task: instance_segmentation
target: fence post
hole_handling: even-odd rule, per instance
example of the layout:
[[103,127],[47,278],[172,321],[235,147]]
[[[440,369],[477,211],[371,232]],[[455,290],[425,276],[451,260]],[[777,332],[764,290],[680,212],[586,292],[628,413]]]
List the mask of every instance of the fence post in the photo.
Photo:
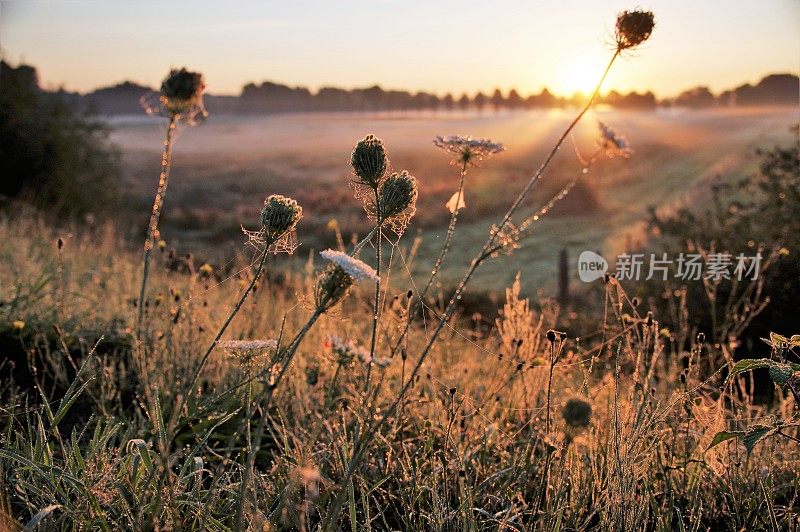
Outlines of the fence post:
[[558,301],[562,308],[565,309],[569,302],[569,278],[568,253],[566,248],[562,248],[559,253],[558,266]]

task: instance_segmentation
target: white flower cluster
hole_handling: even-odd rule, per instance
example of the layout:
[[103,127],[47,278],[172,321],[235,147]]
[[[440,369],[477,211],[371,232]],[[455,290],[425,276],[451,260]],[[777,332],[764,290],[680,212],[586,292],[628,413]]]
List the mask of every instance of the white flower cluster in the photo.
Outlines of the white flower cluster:
[[239,356],[256,356],[276,349],[278,345],[276,340],[272,339],[264,339],[262,340],[231,340],[220,342],[218,345],[230,353]]
[[378,276],[374,269],[362,261],[349,255],[340,251],[336,251],[331,249],[327,249],[319,253],[323,258],[337,265],[348,275],[357,281],[368,279],[377,282]]
[[456,135],[446,136],[447,137],[436,136],[433,141],[436,146],[442,148],[447,152],[458,156],[460,162],[468,163],[474,160],[481,160],[493,154],[501,152],[505,150],[503,144],[494,142],[488,139],[477,139],[470,137],[464,137]]
[[356,358],[363,364],[366,365],[373,363],[381,367],[387,367],[392,360],[389,358],[383,358],[373,357],[367,349],[358,345],[354,340],[345,340],[337,336],[330,336],[326,338],[326,345],[339,357],[340,363],[344,364]]
[[346,361],[358,358],[362,363],[367,364],[371,362],[372,358],[369,351],[352,340],[345,340],[338,336],[331,336],[326,339],[326,344],[330,346],[331,350],[337,355]]

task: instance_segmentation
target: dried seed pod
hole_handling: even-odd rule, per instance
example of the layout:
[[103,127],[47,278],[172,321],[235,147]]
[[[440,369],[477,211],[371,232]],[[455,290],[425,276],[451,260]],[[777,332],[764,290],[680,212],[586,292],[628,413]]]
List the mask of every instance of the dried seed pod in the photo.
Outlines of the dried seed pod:
[[562,410],[562,416],[568,426],[575,428],[585,428],[590,424],[592,415],[592,408],[590,403],[581,397],[574,397],[567,401]]
[[197,72],[191,72],[184,68],[171,70],[167,77],[162,81],[161,88],[161,94],[162,100],[168,110],[173,113],[181,113],[201,103],[202,95],[205,85],[202,74]]
[[302,208],[295,200],[279,195],[271,195],[265,199],[264,206],[261,212],[261,220],[265,239],[269,244],[273,244],[281,239],[293,230],[302,216]]
[[618,15],[615,28],[615,34],[617,47],[620,51],[634,48],[649,38],[655,26],[654,16],[651,11],[636,10],[632,11],[624,11]]
[[374,189],[380,184],[388,168],[388,160],[385,148],[382,141],[372,135],[367,135],[364,139],[360,140],[355,146],[351,155],[351,164],[354,173],[359,179],[360,184],[368,186]]

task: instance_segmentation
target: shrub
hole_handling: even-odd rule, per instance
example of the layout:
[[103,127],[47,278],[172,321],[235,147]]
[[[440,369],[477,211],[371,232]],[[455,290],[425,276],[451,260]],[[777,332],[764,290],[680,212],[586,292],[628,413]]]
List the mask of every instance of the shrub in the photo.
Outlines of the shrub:
[[24,64],[14,68],[3,61],[0,72],[3,81],[0,85],[0,158],[3,176],[0,180],[0,195],[27,201],[46,212],[48,216],[73,218],[91,214],[108,213],[116,195],[116,182],[120,174],[117,151],[108,143],[108,129],[88,113],[72,105],[63,93],[49,93],[39,89],[36,70]]
[[[734,258],[737,254],[754,255],[761,245],[765,250],[778,248],[780,258],[765,272],[761,298],[770,302],[750,323],[738,340],[749,355],[756,347],[768,353],[766,346],[757,339],[769,336],[770,331],[791,335],[800,328],[800,315],[784,310],[793,307],[800,298],[800,260],[796,257],[800,251],[800,161],[797,145],[758,152],[762,158],[759,172],[732,183],[714,183],[708,207],[701,211],[684,208],[671,215],[661,217],[651,209],[650,228],[659,238],[656,244],[676,255],[693,248],[709,249],[713,246],[716,250],[729,252]],[[714,310],[705,296],[702,280],[687,282],[688,320],[701,331],[712,331],[715,320],[719,322],[722,317],[713,315]],[[732,281],[726,281],[718,289],[718,300],[727,297],[733,289]],[[670,315],[666,310],[669,305],[668,295],[656,299],[663,308],[662,316]],[[727,338],[715,338],[721,342]]]

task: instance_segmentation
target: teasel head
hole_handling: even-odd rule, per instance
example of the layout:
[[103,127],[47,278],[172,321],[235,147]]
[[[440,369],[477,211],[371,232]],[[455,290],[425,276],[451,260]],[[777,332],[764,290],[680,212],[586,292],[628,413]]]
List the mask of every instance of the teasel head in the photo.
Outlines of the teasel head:
[[583,428],[588,427],[591,421],[592,413],[592,409],[591,405],[588,401],[581,397],[576,396],[568,400],[562,409],[562,416],[569,428]]
[[377,272],[362,261],[339,251],[329,249],[320,252],[320,255],[332,263],[318,276],[314,289],[315,303],[318,311],[325,312],[331,309],[345,297],[355,282],[367,279],[374,281],[378,280]]
[[394,173],[384,180],[379,189],[379,200],[377,217],[380,222],[388,225],[393,231],[399,235],[404,231],[416,211],[416,202],[418,195],[418,188],[416,178],[404,171],[400,173]]
[[382,141],[370,134],[358,142],[352,151],[350,163],[353,169],[353,173],[358,177],[357,183],[366,186],[376,190],[384,178],[389,164],[385,148]]
[[617,50],[622,51],[634,48],[649,38],[655,26],[654,16],[651,11],[636,10],[632,11],[624,11],[618,15],[615,28],[615,35]]
[[277,243],[286,237],[295,229],[298,222],[302,217],[302,207],[293,199],[279,195],[270,195],[265,199],[264,206],[261,212],[261,218],[263,237],[266,242],[270,245]]
[[161,99],[168,111],[175,114],[183,113],[198,105],[202,106],[202,96],[205,84],[201,73],[189,71],[185,68],[171,70],[168,76],[162,81],[161,88]]

